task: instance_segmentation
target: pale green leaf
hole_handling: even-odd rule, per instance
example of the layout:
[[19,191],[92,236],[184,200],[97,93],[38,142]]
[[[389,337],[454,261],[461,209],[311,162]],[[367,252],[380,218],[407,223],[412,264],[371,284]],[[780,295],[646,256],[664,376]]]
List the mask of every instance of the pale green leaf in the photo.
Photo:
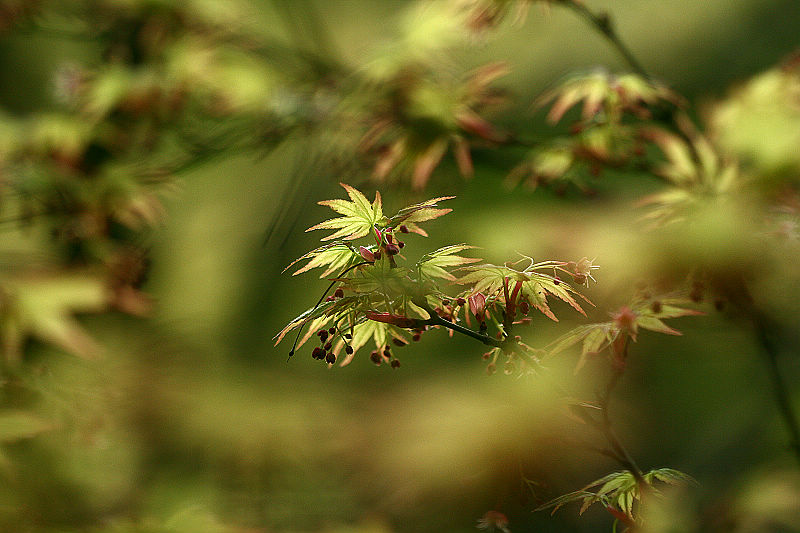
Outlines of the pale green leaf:
[[54,424],[33,414],[23,411],[6,411],[0,413],[0,443],[7,442],[13,442],[22,439],[30,438],[54,428]]

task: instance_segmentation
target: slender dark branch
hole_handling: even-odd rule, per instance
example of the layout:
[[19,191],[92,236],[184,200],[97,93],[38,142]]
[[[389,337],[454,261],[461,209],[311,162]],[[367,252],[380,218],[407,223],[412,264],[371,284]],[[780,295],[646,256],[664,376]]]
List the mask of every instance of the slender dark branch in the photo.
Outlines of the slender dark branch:
[[[600,427],[614,454],[609,456],[614,457],[618,462],[632,474],[640,486],[640,490],[644,488],[645,484],[643,473],[634,460],[617,435],[613,427],[610,417],[609,408],[612,394],[623,374],[623,367],[615,365],[611,376],[602,395],[599,398],[599,402],[602,412],[602,423]],[[623,350],[627,352],[627,341]]]
[[504,342],[489,336],[479,333],[443,318],[440,316],[423,301],[415,299],[414,303],[426,311],[430,315],[429,319],[424,321],[423,324],[436,326],[434,325],[442,326],[470,337],[486,345],[498,348],[503,348]]
[[771,329],[764,319],[757,317],[754,321],[759,341],[763,349],[773,389],[780,413],[789,434],[789,445],[793,452],[796,459],[800,462],[800,427],[798,423],[798,418],[793,406],[787,385],[780,369],[778,358],[780,351],[770,330]]
[[629,48],[624,44],[614,28],[613,22],[607,13],[596,13],[590,10],[585,4],[572,0],[562,0],[561,3],[576,12],[583,17],[602,34],[612,45],[628,64],[634,72],[647,79],[653,79],[647,71],[633,54]]
[[426,309],[432,317],[424,322],[428,325],[437,325],[445,327],[459,333],[466,335],[483,343],[484,344],[497,348],[501,348],[503,346],[503,342],[490,336],[479,333],[443,318],[434,312]]
[[[312,309],[312,312],[317,309],[333,286],[341,281],[339,278],[355,268],[367,264],[372,264],[369,262],[365,261],[363,262],[357,263],[349,267],[343,271],[332,281]],[[289,354],[287,361],[293,356],[301,333],[305,325],[307,322],[300,325],[292,347]]]

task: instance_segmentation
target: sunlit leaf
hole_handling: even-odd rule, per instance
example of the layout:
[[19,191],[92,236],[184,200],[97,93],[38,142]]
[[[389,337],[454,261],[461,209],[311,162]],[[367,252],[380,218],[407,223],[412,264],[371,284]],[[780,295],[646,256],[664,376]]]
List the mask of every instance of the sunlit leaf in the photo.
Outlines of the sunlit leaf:
[[339,230],[321,239],[323,241],[335,239],[353,240],[368,235],[376,224],[380,223],[383,219],[382,204],[380,195],[377,191],[374,200],[371,204],[361,192],[347,184],[339,183],[347,191],[350,201],[340,199],[332,200],[326,200],[317,202],[321,205],[329,207],[343,216],[325,221],[310,227],[306,231],[321,229],[334,229]]
[[469,245],[461,244],[459,245],[453,245],[444,247],[424,255],[417,263],[417,268],[421,277],[436,278],[442,278],[451,281],[455,281],[456,277],[444,268],[449,267],[459,266],[480,261],[480,258],[470,258],[454,255],[464,250],[477,248]]
[[13,442],[22,439],[30,438],[54,428],[54,424],[35,415],[24,411],[6,411],[0,413],[0,443],[9,442]]
[[337,271],[340,271],[362,260],[361,254],[346,243],[337,242],[322,246],[305,254],[288,265],[284,270],[284,272],[300,261],[310,259],[306,265],[295,271],[292,275],[297,275],[314,268],[328,266],[319,277],[323,278]]

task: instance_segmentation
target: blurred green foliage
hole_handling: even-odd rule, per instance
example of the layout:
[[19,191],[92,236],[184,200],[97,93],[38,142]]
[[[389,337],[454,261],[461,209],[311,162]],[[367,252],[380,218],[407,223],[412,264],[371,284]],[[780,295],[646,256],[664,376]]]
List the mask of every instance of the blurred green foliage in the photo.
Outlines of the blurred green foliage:
[[[609,531],[605,511],[531,513],[538,505],[620,468],[613,461],[583,447],[589,431],[570,415],[550,379],[487,376],[475,342],[436,332],[404,350],[403,367],[395,371],[358,356],[348,368],[326,368],[300,353],[289,363],[271,339],[284,324],[316,301],[328,282],[279,274],[291,261],[317,245],[303,230],[327,216],[315,201],[337,197],[340,180],[371,193],[380,187],[387,213],[433,196],[456,195],[451,215],[430,223],[429,250],[459,241],[480,245],[482,257],[499,265],[523,252],[538,259],[592,257],[601,267],[587,295],[596,305],[588,320],[602,322],[632,298],[638,280],[669,284],[701,271],[708,275],[699,306],[708,316],[674,321],[683,337],[640,335],[614,403],[618,430],[645,470],[672,467],[691,474],[700,485],[668,493],[647,511],[648,531],[796,531],[798,471],[776,403],[764,345],[771,346],[797,410],[800,393],[796,325],[800,315],[798,157],[800,70],[793,52],[800,15],[794,0],[584,1],[592,9],[609,10],[617,32],[656,77],[683,99],[698,129],[651,133],[642,154],[626,134],[651,123],[628,118],[576,133],[582,103],[553,126],[532,102],[567,79],[611,81],[628,68],[604,39],[559,1],[340,1],[0,0],[0,457],[0,530],[19,532],[181,532],[320,531],[327,532],[472,531],[488,510],[503,511],[512,531]],[[591,397],[603,386],[605,362],[591,358],[576,378],[574,353],[549,361],[551,380],[566,385],[572,397]],[[562,324],[539,319],[525,334],[528,344],[543,347],[582,321],[565,315]],[[647,232],[642,219],[656,205],[664,227]],[[512,184],[519,164],[539,189]]]

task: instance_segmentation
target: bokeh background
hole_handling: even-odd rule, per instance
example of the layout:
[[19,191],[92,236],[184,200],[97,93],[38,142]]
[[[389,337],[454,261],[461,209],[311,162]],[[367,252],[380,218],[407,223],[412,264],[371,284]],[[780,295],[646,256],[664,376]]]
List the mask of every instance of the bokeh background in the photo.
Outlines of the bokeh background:
[[[392,532],[475,531],[478,518],[491,509],[507,514],[512,532],[610,531],[610,519],[601,509],[531,512],[545,500],[581,487],[619,466],[575,442],[593,439],[588,429],[569,417],[553,384],[535,377],[487,376],[480,345],[436,331],[401,351],[402,367],[374,366],[363,352],[348,366],[327,368],[303,349],[287,363],[288,343],[272,346],[279,328],[315,302],[328,283],[311,274],[293,277],[281,270],[319,241],[302,230],[330,216],[316,201],[344,195],[339,180],[382,195],[388,210],[431,197],[454,194],[450,214],[428,224],[429,238],[409,237],[410,255],[461,241],[482,247],[474,255],[499,264],[521,252],[541,260],[593,258],[601,267],[586,294],[599,306],[589,316],[600,321],[630,298],[633,281],[651,274],[675,248],[675,241],[642,233],[636,200],[662,186],[653,175],[607,172],[594,185],[597,194],[510,185],[506,177],[525,152],[474,147],[475,177],[465,181],[448,154],[421,192],[401,178],[377,183],[340,144],[353,126],[337,117],[265,133],[244,120],[242,125],[217,117],[198,114],[191,128],[208,135],[188,164],[173,169],[157,224],[134,240],[147,251],[148,263],[141,290],[152,298],[152,309],[138,317],[126,312],[79,313],[80,327],[100,346],[101,357],[85,360],[34,335],[24,343],[21,359],[4,370],[0,518],[0,531],[137,531]],[[566,73],[603,66],[612,71],[627,68],[606,41],[570,10],[534,2],[524,20],[506,22],[489,34],[457,39],[440,3],[380,0],[195,2],[108,1],[90,22],[79,15],[93,8],[67,0],[52,13],[28,15],[24,3],[3,2],[0,41],[0,107],[8,125],[68,108],[62,93],[64,72],[77,65],[103,72],[116,60],[91,25],[113,20],[106,30],[121,36],[154,12],[165,18],[163,32],[196,32],[202,40],[205,23],[240,29],[252,37],[237,50],[231,71],[204,74],[174,49],[175,62],[206,90],[232,90],[231,102],[246,115],[252,102],[271,97],[273,107],[294,105],[321,80],[297,50],[357,74],[397,57],[421,56],[454,78],[490,61],[506,61],[511,72],[496,82],[511,96],[491,117],[492,124],[536,138],[564,131],[547,123],[532,101]],[[619,432],[643,468],[670,466],[691,474],[700,484],[668,501],[658,531],[691,531],[703,522],[725,531],[799,531],[800,482],[753,327],[734,312],[705,301],[697,306],[708,315],[672,321],[683,337],[641,335],[613,406]],[[797,46],[800,12],[796,0],[618,1],[585,0],[591,8],[610,11],[621,36],[645,66],[702,112],[754,76],[774,66]],[[761,290],[786,325],[797,324],[797,248],[763,259]],[[50,246],[35,220],[31,225],[2,225],[2,261],[10,276],[24,256]],[[575,396],[592,398],[604,377],[602,361],[573,376],[574,354],[566,353],[551,362],[553,376]],[[556,304],[559,325],[539,316],[524,334],[529,345],[542,346],[582,320]],[[738,225],[727,220],[691,245],[722,254]],[[788,347],[781,364],[798,406],[800,359]],[[143,161],[180,152],[168,146],[133,153]],[[268,42],[270,54],[250,56],[251,42]],[[168,119],[151,127],[171,129]],[[284,82],[298,93],[280,92]]]

